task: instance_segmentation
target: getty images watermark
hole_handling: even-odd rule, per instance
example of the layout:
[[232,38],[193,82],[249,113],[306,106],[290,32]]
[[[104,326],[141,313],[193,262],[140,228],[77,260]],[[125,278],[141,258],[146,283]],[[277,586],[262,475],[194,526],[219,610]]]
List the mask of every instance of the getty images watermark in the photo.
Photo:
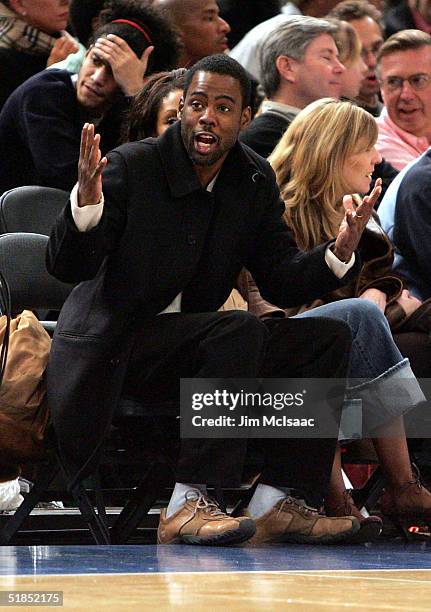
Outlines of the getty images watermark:
[[[303,437],[332,437],[338,429],[344,393],[344,381],[339,385],[333,380],[320,380],[318,386],[308,379],[195,379],[181,379],[181,436],[188,438]],[[326,387],[322,395],[322,381]]]
[[[346,381],[341,379],[207,379],[190,378],[181,380],[181,438],[337,438],[347,440],[371,436],[374,429],[390,418],[379,405],[374,405],[366,391],[362,393],[364,400],[346,391]],[[431,437],[431,411],[429,405],[422,404],[409,413],[410,421],[408,432],[412,437]],[[385,398],[394,406],[400,403],[399,390],[395,391],[391,402],[391,389],[385,389]],[[422,386],[426,396],[431,398],[431,380],[425,379]],[[361,381],[366,389],[366,381]]]

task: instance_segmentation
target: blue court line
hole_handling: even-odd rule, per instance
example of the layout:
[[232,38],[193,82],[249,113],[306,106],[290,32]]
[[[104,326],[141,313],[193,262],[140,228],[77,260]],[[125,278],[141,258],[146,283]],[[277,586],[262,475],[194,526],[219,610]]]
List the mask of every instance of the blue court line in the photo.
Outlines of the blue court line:
[[180,545],[166,546],[141,545],[119,546],[9,546],[0,547],[0,576],[39,575],[67,575],[97,574],[222,572],[262,572],[322,570],[410,570],[431,569],[431,548],[428,543],[405,544],[401,543],[381,543],[361,546],[314,546],[282,545],[251,548],[205,547]]

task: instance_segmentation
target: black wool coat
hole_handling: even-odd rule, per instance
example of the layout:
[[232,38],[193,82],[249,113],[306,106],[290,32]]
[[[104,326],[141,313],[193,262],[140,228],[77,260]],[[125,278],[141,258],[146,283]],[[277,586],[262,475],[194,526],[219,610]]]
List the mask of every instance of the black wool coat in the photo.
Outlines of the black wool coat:
[[273,171],[265,160],[238,142],[228,154],[211,193],[203,189],[184,147],[178,121],[161,138],[126,144],[112,151],[103,178],[105,204],[102,218],[97,227],[83,233],[76,230],[69,204],[58,219],[50,237],[47,254],[47,265],[51,274],[64,281],[80,283],[71,293],[62,310],[53,342],[48,372],[48,398],[59,443],[70,472],[81,477],[93,469],[104,434],[109,427],[121,390],[136,326],[166,308],[178,293],[182,291],[182,312],[215,312],[226,300],[242,267],[250,270],[264,298],[283,307],[303,303],[339,287],[350,278],[357,266],[340,282],[329,269],[324,260],[325,244],[306,254],[298,251],[291,234],[282,219],[283,209]]

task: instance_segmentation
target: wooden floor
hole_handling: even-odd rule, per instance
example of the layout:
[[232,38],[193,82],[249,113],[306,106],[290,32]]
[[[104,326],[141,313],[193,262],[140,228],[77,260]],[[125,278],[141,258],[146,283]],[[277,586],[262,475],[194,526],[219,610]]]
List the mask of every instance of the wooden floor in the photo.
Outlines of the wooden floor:
[[[408,612],[431,610],[431,543],[425,542],[412,544],[397,542],[360,546],[285,546],[214,548],[190,546],[166,546],[144,545],[116,546],[79,545],[55,546],[0,546],[0,600],[3,591],[63,591],[63,608],[89,612],[135,610],[180,610],[212,612],[279,610],[374,611],[402,610]],[[31,610],[30,606],[21,606],[19,610]]]
[[0,579],[0,589],[5,590],[36,591],[47,590],[60,590],[64,592],[64,608],[79,610],[103,610],[110,611],[155,609],[159,610],[186,609],[190,611],[215,610],[231,611],[278,610],[353,610],[358,611],[387,610],[403,610],[410,612],[431,609],[431,570],[417,571],[367,571],[334,572],[330,571],[233,573],[165,574],[65,576],[13,577]]

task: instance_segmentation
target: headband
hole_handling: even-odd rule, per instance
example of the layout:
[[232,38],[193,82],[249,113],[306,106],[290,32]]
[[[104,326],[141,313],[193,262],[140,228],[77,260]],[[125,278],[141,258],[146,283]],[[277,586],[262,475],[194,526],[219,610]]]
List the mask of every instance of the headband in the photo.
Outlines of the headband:
[[153,42],[149,34],[143,25],[140,24],[136,22],[126,19],[116,19],[111,22],[112,24],[116,23],[125,24],[135,28],[139,30],[144,36],[147,41],[150,45],[153,45]]

